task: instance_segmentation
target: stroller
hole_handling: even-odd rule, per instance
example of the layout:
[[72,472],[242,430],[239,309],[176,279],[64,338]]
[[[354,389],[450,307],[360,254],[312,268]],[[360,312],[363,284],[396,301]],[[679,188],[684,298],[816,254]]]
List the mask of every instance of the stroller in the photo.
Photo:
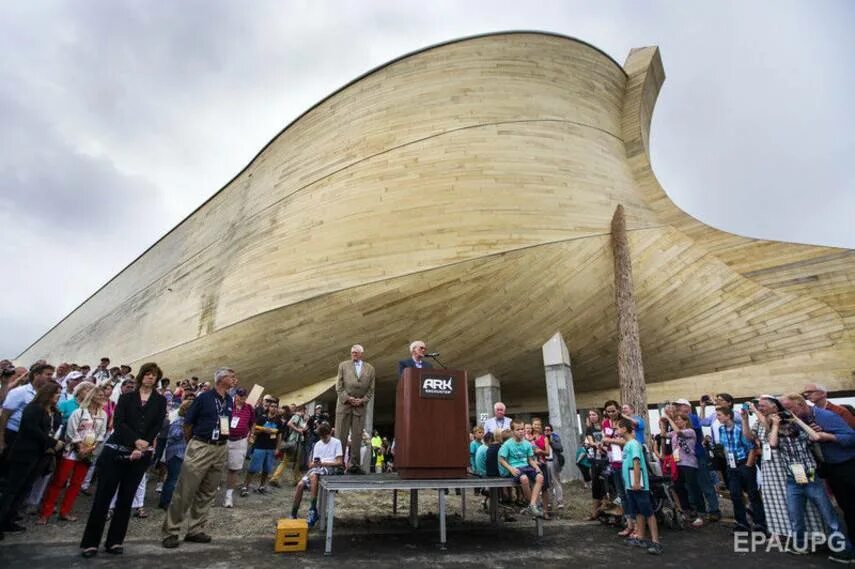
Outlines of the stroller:
[[663,476],[661,464],[654,454],[648,452],[645,446],[645,455],[647,459],[650,485],[654,513],[660,527],[666,526],[675,530],[683,529],[683,516],[677,501],[675,501],[675,484],[672,478],[667,473]]

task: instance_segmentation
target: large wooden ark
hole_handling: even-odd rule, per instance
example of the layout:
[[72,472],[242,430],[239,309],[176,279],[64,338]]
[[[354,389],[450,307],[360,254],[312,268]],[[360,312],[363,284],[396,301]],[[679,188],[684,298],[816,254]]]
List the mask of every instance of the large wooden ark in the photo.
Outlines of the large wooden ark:
[[18,359],[92,362],[102,355],[135,364],[154,359],[172,376],[210,376],[216,365],[233,365],[244,384],[259,383],[280,394],[326,381],[357,341],[378,371],[378,414],[394,409],[395,360],[406,357],[409,341],[423,338],[454,367],[498,376],[511,411],[546,408],[541,345],[558,330],[568,342],[579,406],[597,403],[616,389],[616,335],[610,223],[618,203],[625,206],[646,379],[650,401],[700,394],[716,386],[740,396],[789,389],[810,378],[834,389],[851,388],[855,354],[855,257],[853,251],[744,238],[709,227],[676,208],[659,185],[650,166],[648,139],[651,115],[665,75],[657,47],[632,50],[623,66],[592,46],[570,38],[540,33],[500,33],[445,43],[399,58],[355,80],[311,108],[281,132],[231,182],[30,347]]

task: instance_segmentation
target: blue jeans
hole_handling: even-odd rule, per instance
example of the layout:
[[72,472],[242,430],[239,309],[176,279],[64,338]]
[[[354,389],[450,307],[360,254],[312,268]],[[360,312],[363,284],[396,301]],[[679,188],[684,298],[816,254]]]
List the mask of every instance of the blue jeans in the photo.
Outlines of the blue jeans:
[[758,488],[755,468],[747,466],[744,461],[737,464],[737,468],[727,468],[728,487],[733,504],[734,516],[738,525],[749,528],[746,510],[742,497],[743,491],[747,494],[752,510],[754,524],[765,529],[766,525],[765,515],[760,492]]
[[[697,469],[697,482],[706,501],[706,512],[712,514],[720,514],[720,508],[716,491],[711,478],[711,465],[707,453],[704,451],[697,455],[698,468]],[[704,510],[700,505],[698,511]]]
[[166,507],[170,504],[179,476],[183,462],[183,458],[175,456],[173,456],[166,462],[167,470],[167,475],[162,488],[159,505],[162,507]]
[[816,507],[829,531],[828,535],[829,539],[836,534],[835,539],[842,539],[846,550],[851,551],[852,545],[842,532],[841,525],[821,480],[815,480],[806,484],[797,484],[792,478],[787,479],[787,507],[796,547],[801,548],[806,547],[806,526],[805,517],[806,503],[809,499]]

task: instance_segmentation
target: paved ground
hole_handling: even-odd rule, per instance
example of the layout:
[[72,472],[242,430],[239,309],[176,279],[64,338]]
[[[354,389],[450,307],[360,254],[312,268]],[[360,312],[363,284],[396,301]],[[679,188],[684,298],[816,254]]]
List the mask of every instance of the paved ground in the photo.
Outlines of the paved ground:
[[[638,568],[739,566],[743,568],[774,566],[778,568],[840,567],[819,554],[797,557],[779,552],[744,554],[733,553],[733,536],[723,524],[714,524],[699,530],[665,531],[661,539],[666,549],[663,557],[653,557],[640,550],[629,548],[615,535],[615,529],[595,523],[582,522],[588,494],[579,487],[568,487],[568,506],[561,519],[546,522],[544,537],[538,540],[531,520],[521,520],[492,527],[472,497],[468,502],[468,521],[461,520],[459,497],[449,496],[448,551],[439,550],[435,497],[424,496],[421,501],[421,529],[412,531],[406,523],[406,500],[401,500],[400,516],[391,518],[391,496],[380,494],[355,494],[339,498],[341,519],[337,519],[333,557],[323,556],[323,536],[316,530],[311,533],[308,550],[299,554],[275,554],[272,549],[275,520],[282,515],[292,495],[288,488],[269,496],[254,495],[239,501],[237,509],[214,508],[210,530],[216,541],[207,545],[182,543],[178,550],[165,550],[160,546],[159,529],[163,514],[155,508],[148,519],[132,519],[124,556],[117,558],[102,552],[95,559],[81,559],[77,545],[83,526],[81,521],[74,524],[53,522],[48,527],[32,527],[32,517],[27,517],[28,531],[8,536],[0,545],[0,568],[64,568],[122,566],[127,569],[158,567],[206,568],[295,566],[307,569],[340,567],[345,560],[350,568],[406,567],[413,568],[485,566],[495,568],[594,566],[607,562],[621,566],[630,564]],[[76,511],[88,512],[88,500],[82,498]],[[154,502],[155,496],[152,491],[148,501]]]

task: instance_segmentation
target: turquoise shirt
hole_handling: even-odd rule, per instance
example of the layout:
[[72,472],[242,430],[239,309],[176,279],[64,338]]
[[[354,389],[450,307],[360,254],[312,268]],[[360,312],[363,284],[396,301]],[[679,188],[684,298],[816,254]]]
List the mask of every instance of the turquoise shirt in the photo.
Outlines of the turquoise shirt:
[[475,461],[475,466],[473,470],[476,475],[481,476],[486,476],[486,462],[488,445],[482,445],[476,450]]
[[470,463],[470,467],[473,472],[475,472],[475,458],[478,448],[482,446],[480,442],[476,440],[472,440],[469,445]]
[[61,414],[63,423],[67,423],[70,416],[75,410],[79,408],[79,405],[75,398],[71,398],[61,403],[57,407]]
[[633,438],[624,445],[622,454],[623,458],[622,469],[624,483],[627,490],[632,490],[632,482],[635,459],[638,459],[640,463],[642,490],[650,490],[648,475],[648,471],[641,444]]
[[[534,456],[534,452],[530,443],[524,439],[518,443],[514,438],[509,438],[502,446],[499,451],[499,457],[504,459],[511,467],[519,469],[529,465],[529,458]],[[512,475],[499,463],[500,476],[508,477]]]

